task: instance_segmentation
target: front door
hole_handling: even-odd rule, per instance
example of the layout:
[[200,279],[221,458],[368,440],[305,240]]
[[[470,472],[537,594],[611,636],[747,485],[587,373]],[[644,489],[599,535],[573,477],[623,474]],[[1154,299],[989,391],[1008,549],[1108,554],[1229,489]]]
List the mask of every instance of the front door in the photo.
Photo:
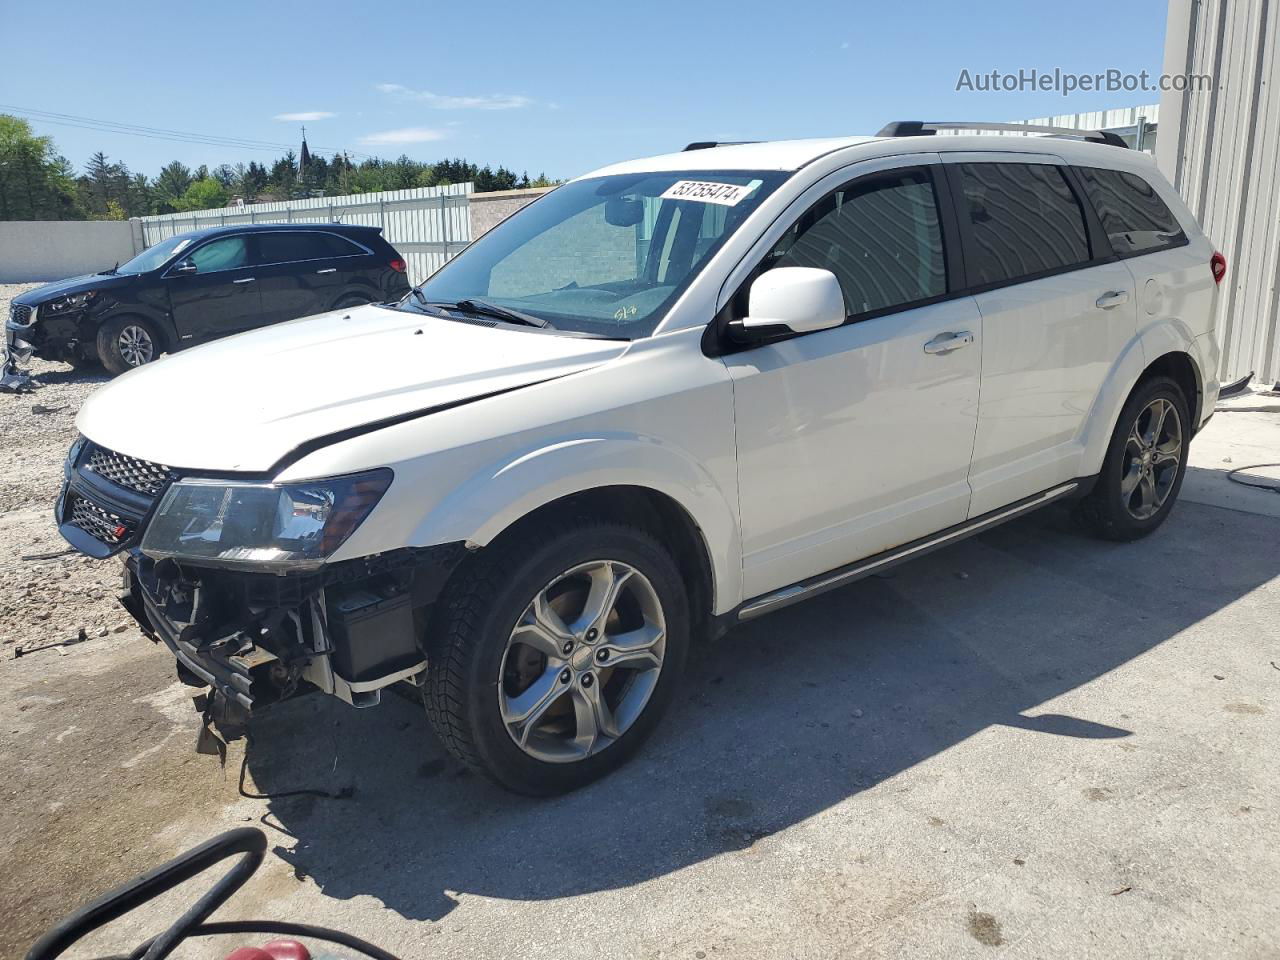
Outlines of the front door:
[[[243,235],[218,237],[196,248],[166,273],[164,281],[168,290],[171,312],[179,336],[185,345],[212,339],[251,328],[257,324],[262,307],[250,255],[250,237]],[[186,265],[194,266],[194,272],[178,272]]]
[[745,596],[751,598],[964,521],[970,498],[967,476],[977,420],[982,322],[971,297],[948,298],[948,274],[939,207],[935,165],[886,169],[854,180],[824,196],[799,217],[773,249],[763,266],[803,266],[830,269],[841,283],[849,319],[841,327],[735,353],[725,357],[734,385]]

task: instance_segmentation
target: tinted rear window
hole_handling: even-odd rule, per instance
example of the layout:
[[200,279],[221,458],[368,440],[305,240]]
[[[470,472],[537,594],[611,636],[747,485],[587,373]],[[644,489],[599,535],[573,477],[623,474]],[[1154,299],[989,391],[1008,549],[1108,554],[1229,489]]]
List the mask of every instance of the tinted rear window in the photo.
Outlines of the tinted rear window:
[[328,233],[282,232],[278,233],[263,233],[258,235],[259,255],[261,263],[277,263],[323,259],[359,255],[364,251],[343,238]]
[[1087,262],[1091,258],[1083,212],[1059,168],[1045,164],[975,163],[958,165],[964,191],[964,210],[968,216],[974,248],[966,251],[970,284],[979,285],[1008,282]]
[[1186,241],[1186,236],[1175,216],[1152,186],[1144,178],[1131,173],[1099,168],[1076,168],[1087,195],[1094,208],[1116,254],[1125,255],[1148,252],[1182,244]]

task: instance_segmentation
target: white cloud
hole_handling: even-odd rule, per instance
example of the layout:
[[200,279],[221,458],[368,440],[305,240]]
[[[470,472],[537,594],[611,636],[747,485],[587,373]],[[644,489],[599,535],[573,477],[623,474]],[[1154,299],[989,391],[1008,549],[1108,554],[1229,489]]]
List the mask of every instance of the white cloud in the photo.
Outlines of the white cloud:
[[325,111],[303,111],[305,112],[284,113],[276,115],[274,119],[278,121],[291,122],[311,122],[336,117],[336,113]]
[[367,145],[386,145],[420,143],[445,139],[448,134],[444,131],[430,128],[416,127],[410,127],[371,133],[360,138],[360,143]]
[[517,95],[480,95],[464,96],[444,95],[426,91],[414,90],[399,84],[389,83],[377,84],[376,89],[383,93],[403,99],[421,102],[432,108],[448,110],[463,109],[500,110],[524,108],[532,104],[533,100],[527,96]]

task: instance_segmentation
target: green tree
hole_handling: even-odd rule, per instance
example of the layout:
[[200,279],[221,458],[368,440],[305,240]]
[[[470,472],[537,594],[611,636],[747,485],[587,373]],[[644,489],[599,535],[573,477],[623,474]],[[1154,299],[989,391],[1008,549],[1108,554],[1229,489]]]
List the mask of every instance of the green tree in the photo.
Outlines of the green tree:
[[206,177],[193,182],[178,200],[176,206],[177,211],[190,211],[210,209],[225,207],[229,200],[227,192],[219,181],[211,177]]
[[174,161],[164,167],[156,179],[154,192],[158,212],[173,212],[179,209],[177,205],[193,182],[191,170],[179,161]]
[[55,152],[51,138],[34,136],[28,121],[0,113],[0,220],[83,219],[83,213],[77,205],[74,181],[68,163]]

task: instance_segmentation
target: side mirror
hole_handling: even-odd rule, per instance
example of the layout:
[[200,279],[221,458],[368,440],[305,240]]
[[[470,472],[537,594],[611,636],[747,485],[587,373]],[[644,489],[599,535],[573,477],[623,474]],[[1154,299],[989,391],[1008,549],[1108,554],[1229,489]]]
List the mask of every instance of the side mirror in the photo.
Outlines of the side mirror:
[[198,272],[196,264],[189,258],[185,258],[177,263],[171,268],[170,273],[177,275],[190,274],[194,274]]
[[803,334],[838,327],[846,321],[844,297],[837,278],[830,270],[804,267],[780,267],[765,272],[753,282],[749,293],[748,316],[730,323],[730,335],[741,342],[754,342],[789,333]]

